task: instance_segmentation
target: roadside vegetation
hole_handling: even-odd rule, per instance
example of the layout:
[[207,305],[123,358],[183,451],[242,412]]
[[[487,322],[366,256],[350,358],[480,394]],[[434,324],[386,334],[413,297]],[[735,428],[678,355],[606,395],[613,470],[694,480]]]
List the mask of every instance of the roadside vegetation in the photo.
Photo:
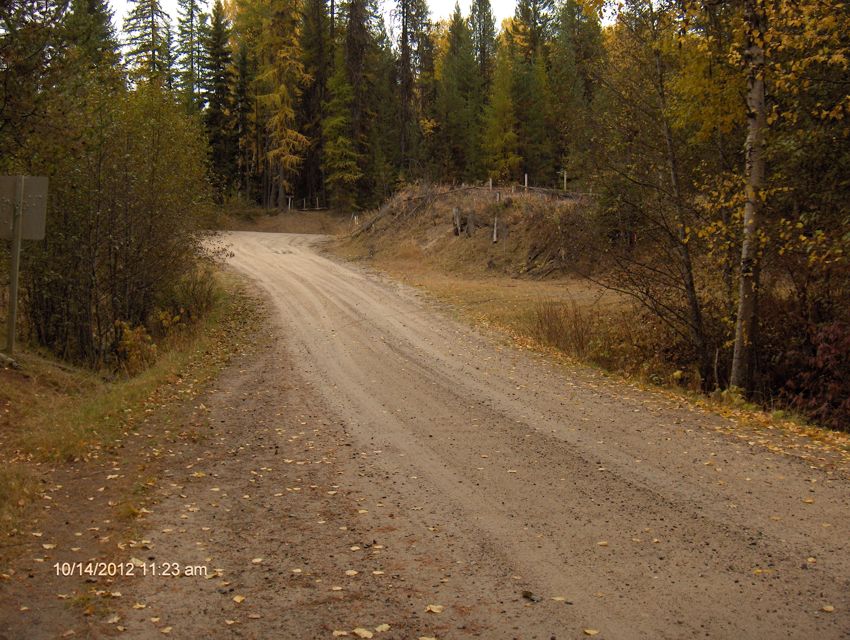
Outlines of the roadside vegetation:
[[[199,321],[213,308],[212,252],[203,232],[253,217],[271,229],[277,224],[252,210],[330,209],[348,214],[362,236],[384,233],[364,212],[406,224],[428,212],[437,185],[496,184],[505,198],[493,203],[482,190],[459,193],[449,228],[458,234],[440,255],[448,269],[480,254],[488,271],[542,280],[575,273],[602,298],[589,318],[583,305],[564,296],[542,301],[525,321],[543,340],[604,366],[768,406],[787,407],[836,430],[850,425],[850,220],[847,207],[850,185],[842,170],[850,156],[848,11],[844,0],[768,1],[518,0],[514,15],[497,26],[489,0],[474,0],[465,16],[459,6],[444,20],[431,18],[426,0],[396,0],[389,25],[375,0],[234,0],[180,0],[177,16],[167,16],[159,0],[133,0],[118,30],[107,1],[13,1],[0,12],[0,170],[50,176],[48,238],[24,250],[22,338],[75,365],[128,377],[146,370],[175,326]],[[326,212],[307,225],[288,212],[279,228],[326,232],[339,222]],[[393,252],[429,253],[431,244],[399,234]],[[527,198],[507,188],[563,190],[569,199]]]
[[[208,138],[203,119],[175,100],[173,78],[163,73],[164,53],[131,22],[129,32],[139,36],[123,51],[106,2],[14,2],[0,10],[0,54],[3,80],[0,90],[0,174],[44,175],[50,179],[45,240],[23,242],[18,347],[13,361],[3,359],[0,371],[0,441],[2,445],[0,480],[0,527],[10,527],[55,469],[84,462],[116,444],[130,425],[144,419],[159,405],[165,391],[191,389],[219,365],[225,345],[218,343],[241,294],[218,272],[217,263],[222,254],[207,230],[216,220],[214,177],[210,174]],[[0,243],[0,263],[8,265],[7,242]],[[8,300],[0,298],[0,311],[5,319]],[[0,280],[5,295],[6,269]]]
[[[700,363],[687,335],[678,331],[652,306],[631,293],[619,267],[617,242],[606,233],[604,209],[597,199],[586,197],[564,199],[551,194],[523,193],[521,189],[428,187],[404,190],[335,243],[333,251],[347,258],[368,260],[379,268],[423,288],[452,303],[473,320],[504,329],[518,338],[553,348],[576,359],[653,384],[711,396],[717,402],[737,409],[746,406],[745,399],[720,385],[731,357],[734,330],[719,308],[705,310],[706,325],[724,339],[719,342],[711,363],[713,379],[707,383],[701,372]],[[840,400],[831,406],[826,400],[845,380],[840,356],[830,357],[822,351],[823,360],[784,369],[784,378],[775,370],[751,397],[754,405],[763,407],[778,418],[797,416],[844,431],[847,427]],[[793,340],[798,327],[788,320],[770,326],[785,338],[770,334],[761,356],[766,358],[768,344],[776,344],[774,358],[789,357],[780,340]],[[822,401],[813,412],[806,396],[795,392],[796,379],[820,380]],[[719,287],[723,279],[711,260],[703,257],[696,272],[701,282]]]
[[180,420],[168,427],[185,402],[201,392],[237,351],[243,349],[255,330],[261,312],[257,301],[239,278],[223,273],[214,279],[214,303],[209,313],[195,323],[179,325],[157,343],[158,348],[133,375],[91,369],[63,362],[43,349],[29,349],[18,356],[19,368],[0,368],[0,464],[0,532],[9,532],[44,489],[45,471],[59,465],[77,465],[83,475],[86,462],[105,457],[120,447],[130,431],[145,430],[148,446],[154,446],[169,428],[176,432],[186,431]]

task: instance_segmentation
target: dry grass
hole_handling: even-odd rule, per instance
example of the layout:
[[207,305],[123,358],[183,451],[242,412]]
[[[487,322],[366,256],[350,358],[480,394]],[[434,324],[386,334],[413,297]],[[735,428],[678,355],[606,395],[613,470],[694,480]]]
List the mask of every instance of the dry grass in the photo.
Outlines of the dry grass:
[[[491,192],[465,191],[436,198],[430,206],[414,209],[418,191],[402,192],[382,209],[382,215],[369,231],[339,238],[328,250],[348,259],[367,260],[373,267],[414,286],[425,289],[441,301],[447,302],[469,321],[503,330],[518,339],[560,352],[572,358],[659,384],[692,384],[695,376],[681,372],[663,358],[667,333],[639,313],[630,300],[570,272],[571,256],[562,249],[580,240],[582,203],[550,200],[533,195],[511,194],[496,203]],[[473,217],[477,228],[471,235],[454,233],[453,209],[457,208],[465,218]],[[497,221],[500,241],[492,243],[493,220]]]
[[[457,309],[469,319],[504,329],[515,335],[529,336],[581,359],[587,355],[585,344],[590,341],[591,319],[613,316],[612,310],[622,305],[622,298],[568,272],[566,258],[551,250],[553,239],[571,215],[578,215],[579,203],[551,200],[533,195],[503,193],[498,203],[494,193],[480,190],[455,192],[437,197],[429,206],[420,207],[422,193],[433,196],[433,192],[412,190],[398,193],[381,211],[380,217],[368,231],[344,236],[328,246],[330,251],[346,259],[367,260],[373,267],[407,283],[424,289]],[[575,337],[569,346],[564,340],[568,326],[561,314],[561,309],[572,309],[583,321],[585,336]],[[453,211],[457,207],[465,223],[472,220],[475,231],[455,236]],[[546,278],[532,275],[542,268],[549,274]],[[494,223],[498,231],[498,242],[491,241]]]
[[566,303],[558,303],[551,300],[543,301],[536,307],[534,315],[533,332],[537,338],[543,342],[580,359],[588,359],[591,354],[592,342],[594,338],[594,325],[589,310],[580,306],[573,298]]
[[248,231],[335,235],[349,231],[351,223],[351,216],[333,211],[271,211],[259,208],[232,207],[217,221],[217,228],[221,230]]
[[10,527],[33,497],[35,467],[42,462],[60,462],[83,459],[113,445],[152,411],[168,411],[171,400],[185,398],[219,371],[229,356],[227,338],[234,317],[250,315],[251,304],[235,276],[223,274],[219,278],[220,296],[212,312],[190,330],[181,331],[160,344],[159,356],[152,366],[136,376],[107,379],[88,370],[75,368],[32,351],[23,351],[17,355],[22,370],[0,369],[0,502],[0,530]]
[[14,527],[23,514],[27,506],[33,499],[38,485],[32,474],[19,465],[4,465],[0,470],[0,534]]

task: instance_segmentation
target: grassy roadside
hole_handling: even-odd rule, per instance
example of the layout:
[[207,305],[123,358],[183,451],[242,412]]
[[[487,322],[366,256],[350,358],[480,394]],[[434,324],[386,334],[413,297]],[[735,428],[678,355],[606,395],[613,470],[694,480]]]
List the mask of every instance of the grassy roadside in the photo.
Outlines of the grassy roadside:
[[[633,332],[648,331],[649,327],[624,325],[622,299],[577,278],[562,278],[539,280],[515,277],[490,271],[480,265],[468,264],[462,270],[436,256],[427,256],[413,241],[402,247],[381,247],[380,242],[356,240],[341,236],[325,246],[330,253],[342,259],[360,261],[394,279],[424,291],[438,301],[447,304],[462,321],[499,332],[520,348],[542,353],[564,366],[590,366],[602,374],[666,396],[675,403],[685,402],[695,407],[734,419],[737,427],[723,430],[742,440],[756,442],[768,449],[801,457],[816,463],[823,461],[822,454],[828,452],[845,464],[850,463],[850,435],[815,426],[798,417],[782,412],[770,412],[719,394],[706,396],[675,375],[658,375],[653,353],[635,352]],[[628,369],[617,366],[625,358],[642,364],[638,367]],[[601,357],[607,351],[613,357],[607,362]],[[554,319],[544,317],[550,311],[558,315]]]
[[118,447],[129,432],[144,429],[155,416],[157,425],[168,423],[169,416],[182,402],[195,396],[227,363],[232,355],[243,348],[243,339],[257,323],[262,313],[259,303],[252,296],[245,282],[231,272],[222,271],[217,274],[218,292],[213,311],[201,321],[171,336],[160,344],[159,357],[149,368],[134,377],[106,380],[91,371],[75,368],[33,352],[22,352],[18,359],[22,370],[0,369],[0,533],[11,530],[38,496],[45,475],[50,469],[71,463],[83,465]]

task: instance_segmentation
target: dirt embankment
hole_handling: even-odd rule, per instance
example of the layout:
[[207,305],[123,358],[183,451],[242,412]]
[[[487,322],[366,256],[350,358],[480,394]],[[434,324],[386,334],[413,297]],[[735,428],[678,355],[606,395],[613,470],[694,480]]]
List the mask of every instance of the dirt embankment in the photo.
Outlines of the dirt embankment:
[[334,235],[347,233],[352,228],[352,217],[348,214],[325,210],[287,211],[267,210],[256,207],[231,208],[216,221],[215,227],[222,230],[271,232],[280,233],[296,233]]
[[365,215],[340,244],[339,251],[351,257],[368,258],[387,263],[417,260],[437,269],[464,275],[507,275],[512,277],[563,278],[587,267],[570,248],[582,232],[589,202],[585,197],[564,198],[542,193],[480,188],[422,187],[401,191],[376,212]]

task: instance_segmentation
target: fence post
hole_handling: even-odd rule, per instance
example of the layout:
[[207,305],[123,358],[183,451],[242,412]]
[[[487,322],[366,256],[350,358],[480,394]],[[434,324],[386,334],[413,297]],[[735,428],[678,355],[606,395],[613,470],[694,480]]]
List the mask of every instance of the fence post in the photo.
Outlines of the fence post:
[[493,233],[492,236],[492,242],[497,244],[498,240],[498,234],[497,229],[498,221],[498,217],[496,214],[494,217]]
[[524,178],[524,184],[525,192],[529,191],[528,190],[528,175],[529,174],[525,173]]

